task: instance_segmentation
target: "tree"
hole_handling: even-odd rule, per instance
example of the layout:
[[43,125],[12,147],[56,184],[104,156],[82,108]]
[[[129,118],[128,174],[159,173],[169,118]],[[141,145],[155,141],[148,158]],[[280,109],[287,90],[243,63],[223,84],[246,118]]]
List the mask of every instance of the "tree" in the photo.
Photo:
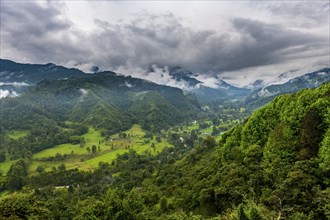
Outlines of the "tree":
[[167,204],[167,199],[164,197],[163,196],[160,200],[160,211],[163,213],[167,211],[168,203]]
[[213,129],[211,135],[213,135],[214,136],[219,134],[219,130],[215,127],[217,126],[213,126]]
[[40,173],[39,174],[44,172],[45,170],[46,169],[42,166],[39,166],[36,168],[36,172]]
[[25,161],[24,160],[20,160],[12,164],[8,172],[7,173],[8,180],[7,184],[7,188],[10,190],[20,190],[24,185],[24,179],[27,174],[27,166]]
[[259,213],[257,209],[256,208],[252,208],[250,212],[250,219],[253,220],[261,220],[262,218]]
[[95,154],[97,150],[97,148],[94,144],[92,147],[92,153]]
[[237,210],[237,216],[239,220],[249,220],[249,219],[245,212],[242,204],[240,204]]
[[33,155],[32,155],[31,151],[25,149],[23,154],[23,158],[30,160],[31,160]]
[[208,135],[203,141],[204,146],[207,147],[211,148],[216,146],[216,141],[214,137],[210,135]]
[[90,149],[92,148],[88,147],[85,149],[89,152],[92,150]]
[[317,109],[315,108],[311,108],[305,115],[299,137],[298,145],[299,151],[300,149],[299,156],[303,159],[307,159],[314,156],[317,156],[318,151],[320,142],[322,141],[323,135],[325,131],[325,127],[323,124],[322,118]]
[[0,152],[0,163],[3,163],[6,159],[5,153],[4,152]]
[[61,164],[58,168],[58,170],[63,171],[67,170],[66,169],[66,168],[65,164]]

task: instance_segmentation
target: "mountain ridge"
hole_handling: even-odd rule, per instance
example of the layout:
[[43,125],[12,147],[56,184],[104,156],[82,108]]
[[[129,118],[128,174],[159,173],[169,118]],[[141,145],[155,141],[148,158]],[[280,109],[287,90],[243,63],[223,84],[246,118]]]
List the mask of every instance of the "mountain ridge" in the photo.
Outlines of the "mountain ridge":
[[[171,82],[168,86],[176,88],[183,86],[185,91],[194,95],[202,105],[217,102],[221,103],[226,102],[235,102],[250,103],[259,102],[263,103],[272,99],[275,95],[294,92],[303,88],[312,88],[330,80],[329,73],[329,68],[325,68],[293,78],[282,84],[270,85],[266,84],[261,80],[257,80],[248,88],[242,88],[234,86],[230,84],[218,77],[215,78],[217,82],[212,87],[205,85],[202,81],[198,80],[198,76],[190,71],[180,67],[161,67],[157,65],[151,65],[146,73],[155,73],[160,74],[159,77],[164,77],[167,79],[160,85],[169,84],[165,81]],[[105,71],[92,74],[85,73],[75,68],[67,68],[50,63],[48,64],[21,64],[10,60],[0,59],[1,68],[0,73],[0,80],[1,98],[8,96],[13,97],[23,93],[28,87],[44,80],[58,79],[66,79],[72,77],[87,77],[91,75],[98,75],[100,76],[109,74],[116,75],[121,75],[111,71]],[[279,75],[279,77],[289,77],[293,74],[287,72]],[[126,82],[120,86],[134,86]],[[145,78],[146,82],[153,82]],[[140,83],[140,86],[144,85]]]

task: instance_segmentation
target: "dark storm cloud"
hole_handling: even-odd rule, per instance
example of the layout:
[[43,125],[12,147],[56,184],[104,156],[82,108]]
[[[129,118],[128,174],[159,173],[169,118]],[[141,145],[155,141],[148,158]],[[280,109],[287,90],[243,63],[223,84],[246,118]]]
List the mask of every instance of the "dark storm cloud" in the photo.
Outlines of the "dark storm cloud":
[[233,19],[233,25],[240,34],[241,38],[235,54],[236,59],[235,60],[236,65],[228,60],[228,68],[232,70],[248,67],[272,64],[289,59],[299,58],[301,52],[314,48],[317,52],[319,48],[323,54],[327,54],[328,38],[316,36],[309,34],[290,30],[274,24],[268,24],[258,21],[247,19]]
[[328,38],[293,30],[279,24],[271,24],[244,18],[232,18],[231,23],[231,30],[226,31],[221,29],[217,30],[196,30],[184,26],[177,17],[170,13],[162,15],[156,15],[143,12],[139,14],[129,22],[123,23],[116,23],[95,19],[96,28],[93,32],[87,33],[75,28],[71,22],[64,16],[64,6],[56,3],[42,6],[33,2],[19,2],[19,4],[7,2],[1,4],[1,37],[4,43],[3,47],[7,56],[16,57],[28,57],[31,62],[53,62],[64,65],[70,61],[74,64],[85,64],[96,65],[102,68],[110,68],[115,69],[122,66],[145,68],[152,64],[157,64],[161,66],[180,66],[201,73],[233,71],[249,67],[260,66],[297,58],[309,56],[326,55],[329,45]]
[[59,31],[67,28],[71,25],[67,22],[57,18],[61,14],[55,7],[50,7],[44,8],[38,5],[25,2],[20,2],[18,8],[16,4],[12,4],[9,2],[1,2],[1,14],[2,12],[1,21],[1,26],[3,30],[12,31],[12,34],[15,35],[27,33],[32,37],[39,37],[50,31]]
[[[318,49],[325,54],[328,43],[328,39],[313,35],[287,29],[279,25],[269,24],[254,20],[238,18],[232,20],[232,24],[234,31],[226,33],[219,33],[215,31],[196,31],[186,28],[179,24],[173,15],[164,17],[154,17],[151,19],[146,15],[144,15],[146,22],[138,22],[121,26],[111,25],[102,25],[102,31],[97,37],[98,41],[105,49],[106,53],[105,55],[112,66],[121,66],[129,65],[143,67],[156,63],[161,65],[180,66],[200,72],[214,71],[214,72],[235,70],[248,67],[270,64],[289,59],[297,58],[301,56],[300,52],[312,48],[319,53]],[[154,20],[161,19],[161,22]]]
[[[50,3],[46,7],[31,1],[23,2],[24,1],[16,2],[4,1],[6,2],[1,2],[1,38],[3,43],[2,48],[2,52],[13,53],[10,55],[20,57],[20,58],[25,57],[29,60],[36,62],[63,62],[63,59],[67,59],[71,57],[84,51],[70,38],[71,30],[71,23],[63,17],[60,8],[63,6],[59,3]],[[75,35],[79,35],[79,33],[74,33]]]

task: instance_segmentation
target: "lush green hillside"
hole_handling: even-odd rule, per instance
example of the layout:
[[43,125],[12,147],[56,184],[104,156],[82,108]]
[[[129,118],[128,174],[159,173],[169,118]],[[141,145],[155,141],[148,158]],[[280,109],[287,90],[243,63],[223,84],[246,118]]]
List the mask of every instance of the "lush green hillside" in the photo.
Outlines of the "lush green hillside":
[[[180,89],[159,85],[142,80],[129,77],[118,76],[111,72],[104,72],[82,78],[72,78],[64,80],[43,81],[32,87],[19,97],[11,98],[7,97],[0,100],[1,110],[0,119],[1,129],[0,136],[2,140],[0,144],[0,153],[4,153],[8,158],[15,159],[24,157],[27,152],[34,153],[61,144],[69,143],[72,136],[82,135],[87,132],[87,127],[91,126],[100,131],[103,137],[108,137],[115,133],[129,129],[134,124],[138,124],[147,130],[158,131],[194,118],[199,107],[194,100],[186,97]],[[9,134],[24,130],[27,134],[18,139]],[[70,121],[74,124],[65,124],[64,121]]]
[[66,170],[64,166],[26,178],[29,160],[19,160],[12,165],[6,176],[1,178],[2,188],[14,191],[25,185],[25,190],[2,196],[0,202],[1,218],[17,217],[95,219],[203,219],[207,218],[220,219],[330,219],[330,108],[330,82],[316,89],[306,89],[294,94],[281,96],[254,113],[243,123],[236,126],[221,136],[218,144],[212,136],[202,136],[192,128],[166,132],[166,138],[174,147],[165,149],[158,155],[147,154],[139,155],[132,150],[120,156],[110,164],[100,163],[96,172],[84,172],[76,170]]

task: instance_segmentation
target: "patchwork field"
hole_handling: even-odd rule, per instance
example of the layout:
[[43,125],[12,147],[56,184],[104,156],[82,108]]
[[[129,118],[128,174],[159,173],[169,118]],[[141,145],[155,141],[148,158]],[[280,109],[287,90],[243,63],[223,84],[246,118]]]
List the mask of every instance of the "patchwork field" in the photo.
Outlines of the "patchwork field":
[[[32,174],[36,172],[37,167],[41,166],[46,170],[50,170],[64,163],[67,169],[72,169],[77,168],[83,170],[92,170],[97,167],[99,162],[111,162],[119,155],[123,154],[131,149],[135,150],[139,154],[149,153],[153,155],[157,154],[162,151],[166,147],[173,147],[163,138],[159,138],[158,141],[154,138],[152,139],[145,137],[145,133],[139,125],[133,125],[129,130],[112,135],[108,140],[101,136],[101,132],[90,127],[87,133],[81,136],[85,141],[85,145],[80,147],[80,144],[72,144],[68,143],[55,146],[52,148],[46,149],[33,155],[31,163],[29,167],[29,174]],[[5,161],[7,162],[1,163],[0,170],[5,174],[9,169],[11,165],[14,161]],[[19,136],[27,135],[27,131],[14,131],[9,134],[13,136],[19,138]],[[97,147],[96,153],[91,151],[93,144]],[[87,150],[88,147],[90,151]]]

